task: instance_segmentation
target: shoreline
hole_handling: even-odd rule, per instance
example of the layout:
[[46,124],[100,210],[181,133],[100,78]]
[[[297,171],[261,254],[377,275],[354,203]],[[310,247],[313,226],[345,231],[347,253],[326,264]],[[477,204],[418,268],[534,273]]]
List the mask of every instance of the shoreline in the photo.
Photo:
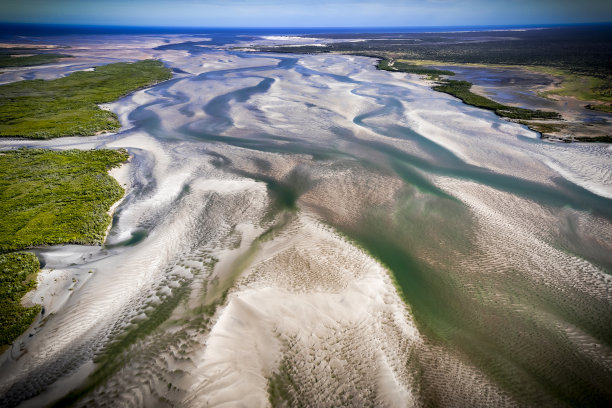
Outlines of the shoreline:
[[106,229],[102,243],[99,245],[103,246],[106,242],[113,225],[113,218],[117,208],[121,205],[127,196],[129,191],[131,188],[131,181],[129,175],[131,168],[131,160],[133,156],[131,154],[126,161],[118,167],[113,168],[108,171],[109,176],[115,179],[124,191],[123,196],[110,207],[107,213],[112,219]]
[[[52,312],[51,304],[44,299],[65,290],[53,290],[58,286],[45,284],[45,277],[50,274],[54,275],[54,281],[60,280],[68,285],[62,299],[66,300],[76,286],[89,277],[81,278],[76,275],[55,274],[44,259],[39,257],[39,251],[50,251],[73,244],[83,248],[94,245],[100,249],[104,243],[112,226],[112,216],[127,194],[129,179],[129,156],[127,150],[123,149],[113,151],[106,149],[98,153],[89,153],[93,150],[75,150],[60,152],[44,149],[19,149],[10,151],[11,155],[4,153],[5,159],[12,159],[9,171],[4,162],[3,172],[14,173],[14,177],[8,177],[6,182],[9,189],[18,183],[24,190],[23,195],[19,200],[22,206],[28,206],[32,200],[36,201],[37,175],[45,174],[44,182],[60,183],[64,180],[57,169],[67,166],[77,170],[73,175],[78,182],[83,180],[83,174],[104,174],[109,177],[99,187],[94,184],[84,184],[81,188],[80,193],[88,194],[84,204],[79,207],[67,207],[62,200],[50,202],[57,214],[59,226],[64,226],[72,213],[81,214],[90,203],[107,204],[108,208],[105,212],[108,216],[108,225],[99,225],[100,231],[93,236],[82,233],[77,239],[69,235],[51,234],[48,227],[39,227],[36,231],[38,238],[28,239],[32,232],[22,241],[10,241],[9,236],[4,238],[2,255],[7,257],[8,267],[22,270],[21,263],[9,257],[22,253],[38,259],[36,284],[21,296],[19,302],[23,308],[38,307],[43,310],[32,317],[32,322],[17,336],[6,340],[6,347],[0,347],[0,351],[13,350],[16,345],[21,350],[27,342],[26,333],[31,338]],[[22,214],[16,210],[14,199],[9,199],[3,208],[17,220]],[[31,167],[24,168],[30,159],[48,160],[45,168]],[[4,220],[3,231],[23,230],[18,221],[12,225],[10,220]],[[101,169],[82,167],[84,162],[107,164],[106,172]],[[97,211],[84,214],[93,222],[102,223],[102,219]],[[62,197],[69,202],[75,191],[64,188]],[[12,319],[11,309],[3,307],[2,319]],[[48,213],[49,209],[45,206],[34,216],[39,217]],[[117,201],[112,201],[116,196],[119,187],[122,193]],[[17,312],[15,319],[31,311]],[[69,161],[69,158],[78,157],[77,161]],[[106,197],[100,195],[101,188]]]
[[[492,69],[506,69],[521,70],[545,76],[551,80],[551,84],[545,86],[541,85],[531,85],[527,88],[533,92],[534,96],[548,100],[554,103],[569,105],[575,107],[560,111],[561,119],[549,119],[543,122],[538,118],[531,119],[511,118],[500,115],[494,110],[472,104],[453,94],[448,93],[468,105],[487,110],[492,110],[501,118],[507,121],[520,124],[539,134],[541,140],[569,143],[575,142],[598,143],[612,143],[612,133],[604,131],[594,132],[591,126],[595,126],[578,118],[593,103],[606,104],[605,100],[581,99],[577,96],[561,94],[567,89],[562,84],[567,80],[563,75],[574,75],[555,68],[539,66],[505,65],[461,63],[448,63],[443,61],[402,59],[401,61],[418,66],[429,67],[441,67],[445,69],[451,69],[455,67],[462,67]],[[485,92],[486,86],[472,83],[469,91],[474,95],[489,99],[493,102],[503,104],[502,102],[497,101]],[[426,78],[432,82],[432,89],[440,92],[436,87],[436,78]],[[517,99],[517,102],[508,106],[521,105],[521,101]],[[450,80],[444,80],[439,83],[443,84]],[[404,72],[399,69],[391,72]],[[558,76],[551,71],[558,71]],[[585,80],[591,77],[584,76]],[[385,57],[376,57],[380,59]]]
[[[347,55],[367,57],[377,60],[375,69],[379,69],[380,62],[392,60],[403,62],[434,71],[436,66],[439,71],[456,67],[480,68],[485,69],[515,69],[548,77],[553,82],[545,87],[538,85],[532,86],[530,90],[533,96],[556,103],[555,109],[562,116],[561,123],[556,122],[546,123],[537,122],[529,123],[522,123],[526,118],[509,118],[502,115],[497,115],[507,121],[527,126],[531,131],[538,133],[541,140],[569,143],[575,142],[598,143],[612,144],[612,116],[605,110],[612,107],[612,102],[603,99],[589,98],[581,98],[574,94],[580,89],[575,82],[581,82],[606,81],[587,75],[578,75],[562,69],[550,66],[532,65],[519,65],[476,63],[460,63],[431,60],[401,58],[402,53],[392,52],[330,50],[326,52],[321,52],[317,50],[300,51],[300,47],[296,45],[296,51],[290,51],[297,54],[314,55]],[[240,49],[245,52],[286,54],[290,52],[287,45],[281,45],[278,50],[255,46]],[[595,116],[589,112],[597,112],[601,118],[598,123],[593,123],[583,116]],[[428,79],[438,79],[443,73],[436,74],[414,73]],[[497,102],[494,98],[490,101],[511,106],[515,105],[524,106],[525,102],[518,99],[518,103],[507,103]],[[472,94],[489,99],[490,96],[477,91]],[[475,89],[484,88],[483,84],[472,83]],[[482,109],[491,110],[464,101],[465,104]],[[590,87],[586,92],[593,97],[594,88]],[[387,69],[391,72],[404,72],[398,69]],[[551,108],[542,108],[546,111]],[[432,89],[437,85],[433,84]]]

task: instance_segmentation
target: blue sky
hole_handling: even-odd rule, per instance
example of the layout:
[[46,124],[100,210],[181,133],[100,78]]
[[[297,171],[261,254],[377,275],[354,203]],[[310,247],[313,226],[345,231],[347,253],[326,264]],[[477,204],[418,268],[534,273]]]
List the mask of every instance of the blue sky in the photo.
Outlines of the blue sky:
[[223,27],[358,27],[410,26],[507,25],[554,24],[612,21],[612,0],[606,0],[373,0],[311,0],[305,1],[287,0],[78,0],[12,0],[0,2],[0,22],[113,25]]

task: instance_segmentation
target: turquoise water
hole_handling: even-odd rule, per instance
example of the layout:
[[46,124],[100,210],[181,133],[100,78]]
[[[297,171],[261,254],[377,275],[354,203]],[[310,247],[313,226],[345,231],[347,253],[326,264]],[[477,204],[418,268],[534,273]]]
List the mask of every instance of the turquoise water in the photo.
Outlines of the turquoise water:
[[[612,315],[609,274],[612,270],[612,200],[604,193],[610,190],[610,151],[603,146],[557,145],[541,141],[521,126],[507,124],[492,114],[468,107],[408,76],[375,71],[373,59],[341,56],[262,55],[203,47],[190,41],[156,48],[156,55],[177,71],[174,79],[119,102],[114,109],[125,108],[129,125],[117,135],[99,140],[99,145],[127,146],[133,156],[130,193],[117,212],[107,252],[92,262],[108,275],[92,282],[73,303],[76,316],[90,314],[126,281],[124,291],[132,296],[123,311],[98,315],[103,322],[85,336],[69,340],[54,361],[27,366],[23,377],[3,383],[1,402],[8,407],[40,394],[84,362],[95,359],[98,367],[81,387],[66,387],[64,394],[78,390],[71,402],[83,405],[126,399],[128,405],[188,405],[190,365],[197,357],[214,315],[264,242],[291,237],[290,221],[301,214],[312,216],[372,256],[388,269],[423,339],[410,357],[415,399],[423,406],[603,406],[612,399]],[[205,186],[220,177],[264,186],[267,199],[263,205],[254,189],[227,197]],[[239,229],[245,220],[263,229],[241,255],[232,255],[248,234]],[[211,254],[223,258],[230,271],[226,280],[213,279],[217,261]],[[211,35],[214,47],[231,41]],[[81,323],[59,312],[66,325]],[[166,282],[178,282],[164,299]],[[148,280],[154,261],[161,272]],[[125,397],[137,388],[141,399]],[[484,383],[489,391],[481,395],[476,390]]]

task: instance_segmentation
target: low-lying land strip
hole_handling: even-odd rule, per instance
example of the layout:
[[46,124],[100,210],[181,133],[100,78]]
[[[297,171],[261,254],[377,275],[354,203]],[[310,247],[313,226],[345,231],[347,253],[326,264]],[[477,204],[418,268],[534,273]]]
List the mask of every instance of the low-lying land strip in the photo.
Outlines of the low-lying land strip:
[[447,80],[443,80],[433,87],[434,90],[450,94],[460,99],[465,103],[474,106],[485,109],[492,110],[498,115],[505,118],[529,120],[534,119],[560,119],[561,117],[558,113],[549,111],[533,110],[504,105],[496,102],[483,96],[475,94],[469,90],[473,84],[467,81]]
[[170,78],[172,74],[160,61],[144,60],[133,63],[119,63],[96,67],[94,71],[79,71],[62,78],[51,80],[33,80],[16,82],[0,86],[0,136],[42,139],[76,135],[87,136],[99,133],[118,130],[120,126],[117,116],[113,113],[99,108],[98,104],[114,101],[138,89],[152,85]]
[[5,54],[0,54],[0,68],[17,67],[31,66],[40,65],[57,62],[62,58],[69,58],[71,55],[57,54],[37,54],[33,55]]
[[[556,112],[528,109],[504,105],[470,91],[473,84],[467,81],[459,81],[439,78],[441,75],[452,76],[454,72],[429,67],[441,63],[437,61],[419,60],[397,60],[389,67],[389,60],[383,59],[378,63],[377,68],[387,70],[426,75],[428,79],[437,81],[432,89],[450,94],[460,99],[466,104],[494,111],[498,116],[515,121],[541,134],[543,138],[547,138],[551,135],[564,130],[567,126],[563,121],[562,115]],[[548,74],[560,79],[561,85],[553,89],[538,94],[548,99],[560,96],[567,96],[582,100],[590,101],[611,102],[612,98],[611,88],[604,79],[575,74],[558,69],[535,66],[523,66],[519,67],[505,66],[496,66],[484,64],[460,64],[456,66],[476,66],[502,68],[522,68],[535,72]],[[572,136],[572,141],[612,143],[612,135],[605,136]],[[596,110],[612,114],[612,105],[608,103],[586,105],[587,109]],[[551,120],[555,122],[541,122]],[[561,138],[567,142],[571,140]]]
[[425,66],[407,63],[408,62],[398,61],[393,59],[383,58],[377,63],[377,69],[395,72],[393,71],[411,73],[419,75],[424,75],[428,77],[428,79],[435,80],[439,79],[441,75],[451,76],[455,75],[453,71],[436,69],[437,68],[430,68]]
[[462,81],[446,79],[441,79],[441,75],[448,76],[453,76],[454,72],[446,70],[442,70],[421,65],[390,59],[381,59],[377,65],[377,69],[392,71],[410,73],[427,76],[428,79],[437,81],[432,89],[452,95],[463,101],[466,104],[480,108],[494,111],[499,117],[516,120],[531,129],[541,133],[552,132],[562,129],[562,125],[537,122],[530,122],[533,120],[547,120],[551,119],[558,120],[562,119],[559,113],[550,111],[534,110],[504,105],[483,96],[471,92],[472,83],[466,81]]
[[[532,72],[550,75],[558,79],[558,83],[556,83],[554,89],[550,89],[540,93],[540,96],[547,98],[552,98],[560,96],[569,96],[584,101],[600,101],[603,111],[608,111],[605,107],[611,107],[612,99],[612,75],[604,75],[596,76],[575,72],[565,69],[544,66],[532,65],[517,65],[482,63],[449,63],[442,61],[415,59],[402,59],[395,62],[425,69],[431,66],[442,65],[450,65],[458,67],[507,68],[515,68],[524,69]],[[598,109],[587,106],[587,109]]]

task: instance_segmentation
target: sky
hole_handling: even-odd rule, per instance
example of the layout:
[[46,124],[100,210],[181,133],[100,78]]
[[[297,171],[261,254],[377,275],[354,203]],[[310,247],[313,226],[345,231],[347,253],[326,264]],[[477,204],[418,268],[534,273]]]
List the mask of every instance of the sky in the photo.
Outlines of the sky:
[[612,0],[366,0],[134,0],[10,0],[0,2],[0,21],[16,23],[34,23],[137,26],[210,27],[374,27],[510,25],[566,24],[612,21]]

